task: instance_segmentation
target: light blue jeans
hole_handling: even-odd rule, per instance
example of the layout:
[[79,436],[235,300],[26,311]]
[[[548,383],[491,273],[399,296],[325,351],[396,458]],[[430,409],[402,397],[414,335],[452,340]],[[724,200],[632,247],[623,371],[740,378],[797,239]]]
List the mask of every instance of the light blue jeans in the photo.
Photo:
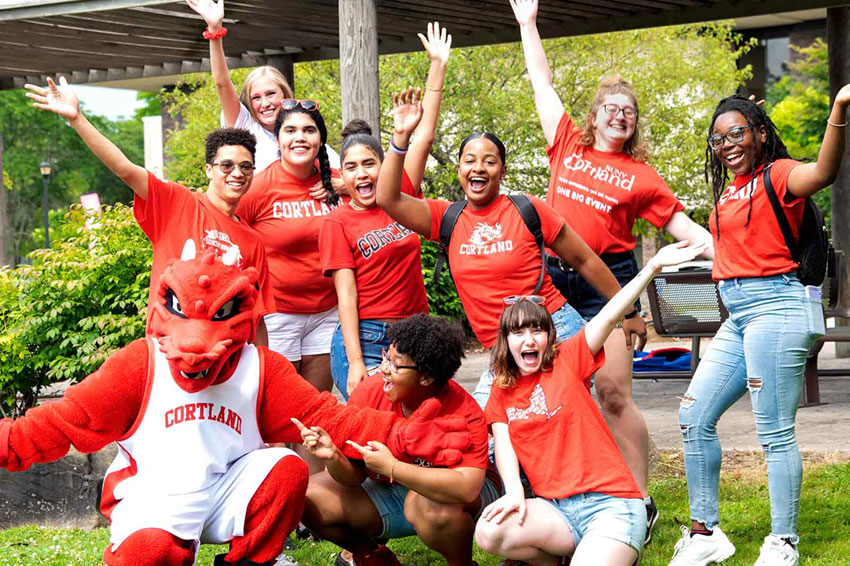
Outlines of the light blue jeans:
[[[362,356],[367,370],[379,366],[382,360],[381,351],[389,348],[389,339],[386,332],[393,325],[378,320],[367,319],[359,321],[359,336]],[[331,340],[330,357],[331,371],[334,383],[344,399],[348,401],[347,384],[349,365],[341,327],[338,323]]]
[[689,492],[690,518],[712,528],[719,522],[718,499],[721,448],[715,426],[725,411],[749,391],[757,433],[767,461],[773,535],[790,538],[793,543],[797,542],[797,525],[802,477],[802,464],[795,434],[795,417],[802,389],[805,360],[812,343],[825,332],[821,301],[807,298],[804,287],[793,273],[773,276],[729,279],[718,282],[720,295],[730,315],[721,327],[700,363],[680,406],[679,422],[684,444],[684,460]]

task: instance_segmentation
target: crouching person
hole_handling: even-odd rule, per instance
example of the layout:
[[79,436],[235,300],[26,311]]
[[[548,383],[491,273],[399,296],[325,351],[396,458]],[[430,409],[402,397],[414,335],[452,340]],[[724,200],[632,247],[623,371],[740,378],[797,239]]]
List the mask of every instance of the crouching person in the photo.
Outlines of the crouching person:
[[[472,565],[472,539],[476,520],[481,510],[498,497],[500,486],[498,478],[487,457],[487,427],[481,410],[471,396],[452,379],[463,358],[461,329],[440,319],[423,315],[415,315],[392,326],[388,332],[390,347],[384,354],[380,373],[364,380],[351,395],[348,404],[391,411],[407,419],[426,399],[437,398],[441,408],[432,417],[455,417],[467,423],[471,441],[458,463],[450,468],[434,467],[428,461],[396,459],[380,442],[370,442],[365,446],[355,446],[363,456],[363,463],[345,457],[320,427],[302,428],[303,443],[316,456],[326,462],[326,471],[310,477],[303,523],[320,536],[352,552],[354,564],[399,564],[392,552],[375,541],[416,535],[430,548],[443,555],[449,565]],[[445,432],[435,427],[430,433],[436,442]]]

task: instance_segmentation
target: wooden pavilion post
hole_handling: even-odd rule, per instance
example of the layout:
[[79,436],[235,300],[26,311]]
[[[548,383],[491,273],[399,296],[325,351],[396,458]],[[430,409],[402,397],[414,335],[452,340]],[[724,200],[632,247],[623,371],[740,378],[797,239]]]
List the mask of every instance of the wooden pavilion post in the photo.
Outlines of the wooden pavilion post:
[[[827,33],[829,68],[830,100],[833,100],[839,89],[844,85],[850,83],[850,6],[827,9]],[[831,216],[832,237],[835,248],[844,252],[844,257],[850,257],[850,145],[845,151],[839,175],[831,190]],[[839,299],[838,308],[850,308],[850,268],[845,261],[843,273],[838,274],[839,287],[843,292]],[[845,343],[836,343],[836,354],[840,357],[850,357],[850,345]],[[843,319],[837,318],[837,324],[841,324]]]
[[378,38],[376,0],[340,0],[339,5],[340,70],[342,93],[342,115],[343,127],[350,119],[357,118],[362,119],[369,123],[375,136],[380,137],[379,79],[378,70]]
[[9,250],[10,240],[12,238],[11,229],[8,217],[7,200],[7,196],[3,173],[3,158],[4,146],[2,133],[0,133],[0,267],[6,266],[10,266],[14,267],[14,262]]

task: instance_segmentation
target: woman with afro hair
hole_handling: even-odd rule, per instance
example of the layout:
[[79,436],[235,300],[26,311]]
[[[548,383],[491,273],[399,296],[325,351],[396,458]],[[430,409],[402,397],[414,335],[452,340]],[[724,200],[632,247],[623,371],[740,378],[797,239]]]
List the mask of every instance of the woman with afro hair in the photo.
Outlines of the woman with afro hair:
[[[305,445],[313,455],[325,461],[327,470],[310,478],[303,523],[320,536],[352,552],[354,564],[399,564],[392,552],[375,541],[417,535],[430,548],[440,553],[451,566],[472,565],[472,540],[476,519],[482,509],[498,497],[500,481],[488,458],[487,428],[482,411],[472,396],[452,379],[463,358],[463,333],[460,328],[441,319],[418,313],[393,325],[387,330],[391,345],[384,354],[380,374],[367,377],[351,394],[348,404],[394,412],[406,419],[421,407],[434,413],[430,417],[455,416],[466,421],[472,442],[457,464],[448,468],[436,467],[424,460],[405,461],[395,458],[382,443],[371,442],[366,446],[354,446],[363,454],[364,462],[349,460],[334,446],[326,432],[318,427],[301,429]],[[434,426],[432,442],[440,443],[443,433]],[[439,400],[438,410],[424,407],[425,401]]]
[[795,435],[795,416],[801,394],[805,359],[812,343],[825,332],[818,288],[804,286],[797,278],[798,265],[792,258],[766,191],[772,186],[796,239],[806,199],[834,182],[845,150],[846,111],[850,98],[850,84],[836,94],[816,163],[802,163],[791,158],[771,119],[757,103],[735,95],[720,101],[710,122],[706,151],[706,179],[712,183],[715,206],[709,222],[715,249],[713,275],[729,314],[705,354],[679,407],[679,424],[683,435],[685,468],[688,482],[691,525],[676,545],[671,566],[701,566],[727,559],[736,549],[719,527],[718,505],[721,452],[716,426],[722,413],[749,391],[758,437],[766,457],[772,524],[755,566],[792,566],[799,563],[797,523],[802,479],[802,463]]

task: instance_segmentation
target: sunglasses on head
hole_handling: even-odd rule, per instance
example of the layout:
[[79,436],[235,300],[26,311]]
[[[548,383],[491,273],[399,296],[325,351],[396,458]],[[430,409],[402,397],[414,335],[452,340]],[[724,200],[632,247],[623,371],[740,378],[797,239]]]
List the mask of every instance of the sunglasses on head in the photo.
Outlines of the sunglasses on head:
[[528,301],[538,305],[541,305],[545,303],[545,297],[537,295],[512,295],[504,298],[503,300],[506,305],[512,305],[522,301]]
[[281,103],[281,108],[288,111],[293,110],[299,106],[304,110],[310,112],[319,110],[319,106],[318,101],[306,99],[295,99],[292,98],[288,99],[284,99]]

